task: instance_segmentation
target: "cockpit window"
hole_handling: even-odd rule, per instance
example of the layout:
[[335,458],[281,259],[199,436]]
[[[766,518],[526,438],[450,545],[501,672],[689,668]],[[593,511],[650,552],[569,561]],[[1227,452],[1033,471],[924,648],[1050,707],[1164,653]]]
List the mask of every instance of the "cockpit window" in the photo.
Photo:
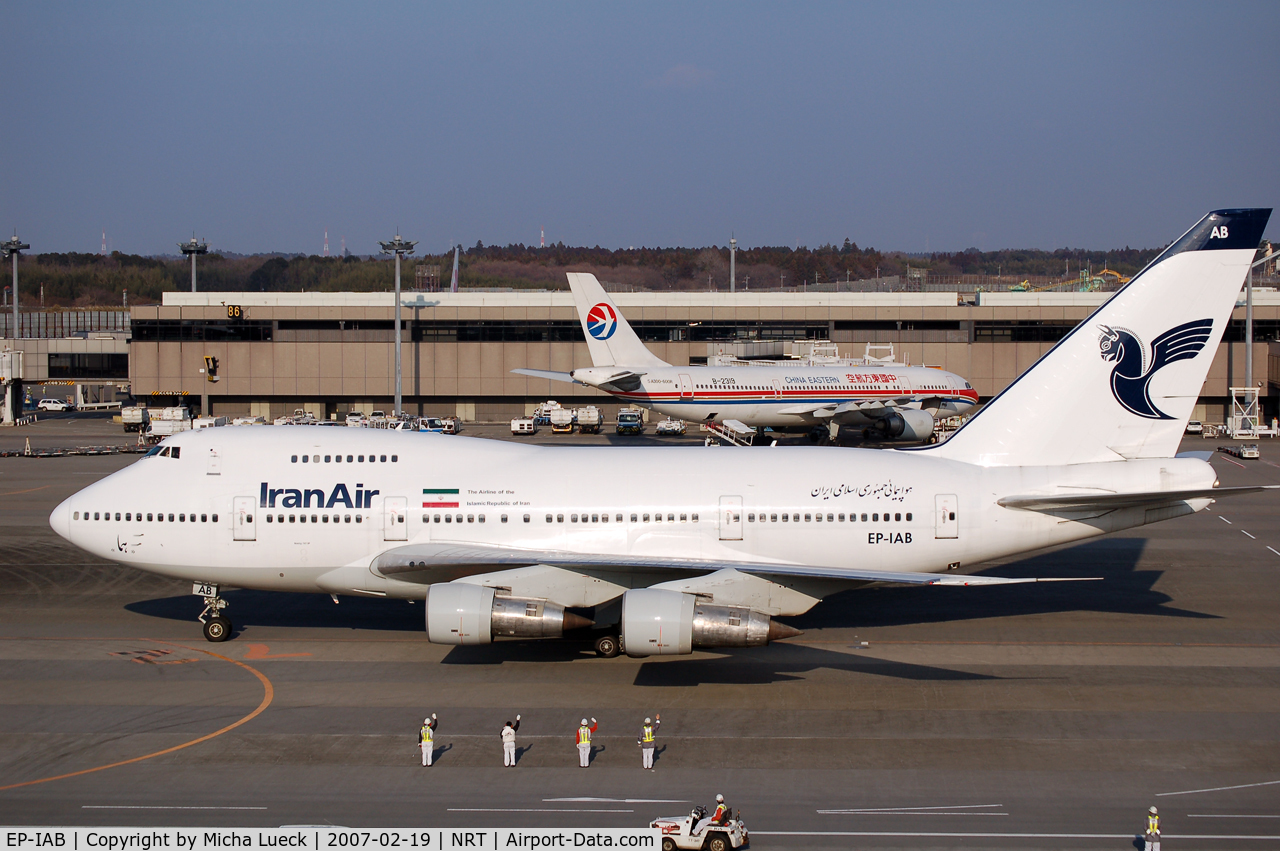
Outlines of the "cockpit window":
[[180,446],[175,446],[171,448],[170,457],[178,459],[180,455]]
[[170,454],[170,447],[166,446],[161,448],[160,453],[161,457],[168,457]]
[[161,447],[153,447],[145,453],[144,457],[151,457],[157,455],[161,452]]

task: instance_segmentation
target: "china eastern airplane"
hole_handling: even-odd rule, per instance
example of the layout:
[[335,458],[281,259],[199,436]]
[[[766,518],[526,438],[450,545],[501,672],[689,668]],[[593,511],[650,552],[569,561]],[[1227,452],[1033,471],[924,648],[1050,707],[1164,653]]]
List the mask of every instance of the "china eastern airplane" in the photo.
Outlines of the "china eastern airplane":
[[208,640],[226,640],[233,632],[221,591],[227,587],[423,600],[427,640],[452,645],[484,644],[501,637],[551,637],[592,627],[601,656],[686,654],[698,648],[759,646],[797,632],[774,618],[804,613],[828,594],[868,583],[969,586],[1045,581],[964,574],[988,561],[1194,513],[1220,497],[1262,488],[1219,488],[1207,453],[1175,453],[1270,214],[1266,208],[1209,213],[944,443],[898,451],[793,447],[730,452],[693,447],[556,447],[431,434],[299,426],[216,428],[174,435],[133,464],[77,492],[52,511],[52,529],[87,552],[136,568],[191,581],[206,605],[200,617]]
[[922,441],[932,437],[935,420],[962,413],[976,405],[979,394],[961,377],[935,368],[894,365],[671,366],[649,351],[592,273],[567,273],[593,364],[567,373],[533,369],[514,369],[513,373],[592,386],[626,402],[681,419],[698,422],[731,421],[752,428],[813,428],[845,425],[874,428],[880,437]]

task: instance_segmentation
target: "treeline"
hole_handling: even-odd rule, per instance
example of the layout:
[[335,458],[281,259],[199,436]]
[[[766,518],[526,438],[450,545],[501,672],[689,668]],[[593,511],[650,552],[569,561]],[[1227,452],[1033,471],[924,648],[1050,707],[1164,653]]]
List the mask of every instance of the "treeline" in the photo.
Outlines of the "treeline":
[[[904,275],[908,266],[926,269],[935,275],[1014,275],[1075,276],[1082,267],[1100,271],[1104,266],[1131,277],[1161,249],[1124,249],[1104,252],[1067,249],[980,251],[918,255],[881,252],[846,240],[841,244],[826,244],[816,248],[760,247],[739,249],[735,264],[740,289],[766,289]],[[486,246],[480,242],[460,253],[460,286],[464,288],[516,288],[565,289],[567,271],[593,272],[604,281],[636,289],[673,290],[726,289],[729,281],[728,247],[607,249],[556,245],[540,247],[522,245]],[[122,304],[126,290],[130,304],[158,303],[165,291],[184,291],[190,288],[190,267],[187,258],[147,257],[116,252],[109,254],[51,253],[22,256],[19,268],[20,290],[24,305],[33,305],[42,288],[46,306],[113,306]],[[393,287],[394,261],[387,257],[284,255],[225,256],[214,253],[198,258],[198,284],[201,291],[386,291]],[[438,285],[447,289],[452,269],[453,253],[404,258],[401,285],[408,290],[416,287],[418,268],[432,272]]]

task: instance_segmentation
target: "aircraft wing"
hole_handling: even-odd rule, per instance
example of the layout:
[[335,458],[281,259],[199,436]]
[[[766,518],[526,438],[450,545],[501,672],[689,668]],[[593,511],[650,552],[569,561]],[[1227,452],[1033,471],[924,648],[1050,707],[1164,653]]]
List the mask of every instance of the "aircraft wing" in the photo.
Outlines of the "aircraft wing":
[[405,581],[426,584],[459,578],[470,574],[541,565],[572,569],[632,570],[637,569],[698,573],[729,569],[766,576],[807,577],[865,582],[963,586],[1018,584],[1053,581],[1079,581],[1074,578],[1010,578],[847,568],[781,563],[690,559],[654,556],[592,554],[522,549],[485,545],[432,542],[402,546],[381,553],[373,562],[372,569],[380,575]]
[[894,409],[906,406],[915,400],[914,397],[905,396],[892,399],[878,399],[852,400],[837,404],[833,403],[818,403],[800,404],[779,410],[778,414],[793,415],[811,414],[820,418],[835,417],[845,413],[854,412],[861,413],[873,419],[891,413]]
[[1214,499],[1280,488],[1280,485],[1259,486],[1123,493],[1084,493],[1064,495],[1019,495],[1004,497],[997,500],[997,504],[1007,508],[1046,512],[1069,510],[1113,510],[1132,507],[1153,506],[1186,500],[1207,498]]
[[570,373],[545,370],[519,368],[511,370],[512,373],[533,377],[566,382],[570,383],[574,383],[574,379]]

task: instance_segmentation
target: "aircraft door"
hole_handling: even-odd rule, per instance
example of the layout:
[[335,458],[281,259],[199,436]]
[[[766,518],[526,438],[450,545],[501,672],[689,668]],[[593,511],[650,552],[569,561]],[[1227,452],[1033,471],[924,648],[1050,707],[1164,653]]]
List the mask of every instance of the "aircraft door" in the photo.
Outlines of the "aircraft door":
[[209,446],[207,453],[207,475],[220,475],[221,469],[220,446]]
[[773,395],[775,399],[782,399],[782,393],[781,382],[777,379],[772,379],[772,385]]
[[958,538],[959,525],[957,517],[958,499],[956,495],[935,495],[935,537],[941,539],[951,539]]
[[387,497],[383,499],[384,509],[384,539],[389,541],[408,540],[407,508],[407,497]]
[[742,540],[743,536],[742,513],[742,496],[721,496],[720,501],[719,526],[720,540]]
[[233,502],[233,539],[237,541],[256,541],[255,507],[257,500],[253,497],[234,497]]
[[680,399],[689,399],[693,398],[693,385],[690,376],[686,374],[679,374],[680,394]]

